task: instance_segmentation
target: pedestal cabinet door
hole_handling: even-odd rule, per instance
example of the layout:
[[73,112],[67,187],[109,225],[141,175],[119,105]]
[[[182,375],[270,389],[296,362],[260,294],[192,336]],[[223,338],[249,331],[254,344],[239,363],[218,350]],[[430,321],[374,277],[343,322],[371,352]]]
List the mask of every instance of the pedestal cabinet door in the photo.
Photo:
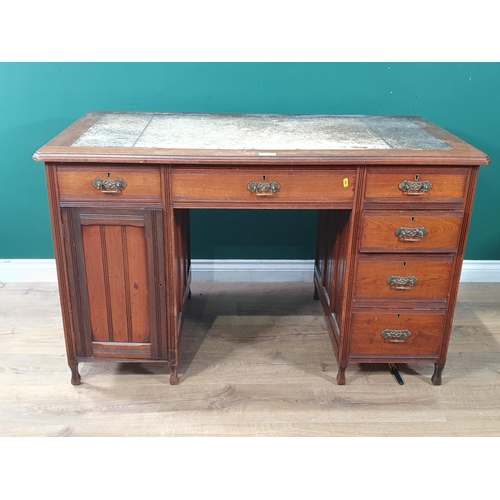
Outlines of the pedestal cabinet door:
[[77,357],[96,357],[134,359],[166,359],[166,333],[164,253],[161,210],[113,210],[72,208],[63,210],[63,223],[65,227],[65,242],[77,353]]

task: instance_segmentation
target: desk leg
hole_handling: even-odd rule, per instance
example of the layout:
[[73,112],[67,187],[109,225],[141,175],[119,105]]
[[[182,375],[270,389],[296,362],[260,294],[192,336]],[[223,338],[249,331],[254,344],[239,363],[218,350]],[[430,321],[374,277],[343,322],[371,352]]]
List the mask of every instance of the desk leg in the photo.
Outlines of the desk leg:
[[173,385],[178,385],[179,382],[179,378],[177,372],[177,366],[175,366],[169,363],[170,369],[170,384]]
[[80,375],[78,371],[78,363],[76,362],[69,364],[69,365],[72,375],[71,380],[71,384],[74,385],[80,385],[81,381],[81,379]]
[[434,386],[435,385],[440,385],[442,384],[442,380],[441,375],[445,365],[441,366],[436,363],[435,365],[435,369],[431,379]]
[[314,292],[313,299],[315,300],[319,300],[319,295],[316,285],[314,287]]
[[340,385],[345,385],[346,383],[346,378],[345,374],[347,366],[339,366],[339,368],[337,376],[337,384]]

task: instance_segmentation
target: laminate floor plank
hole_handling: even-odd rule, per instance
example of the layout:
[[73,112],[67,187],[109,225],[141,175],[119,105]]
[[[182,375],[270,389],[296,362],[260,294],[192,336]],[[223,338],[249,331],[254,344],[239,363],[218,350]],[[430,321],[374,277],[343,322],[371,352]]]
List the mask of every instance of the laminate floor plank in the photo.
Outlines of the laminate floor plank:
[[66,360],[57,283],[7,283],[0,291],[0,436],[500,436],[500,284],[463,283],[460,288],[447,364],[440,388],[431,384],[432,364],[397,364],[406,385],[399,386],[384,364],[349,365],[346,386],[336,385],[337,365],[318,301],[312,300],[312,283],[194,283],[181,342],[180,385],[170,386],[167,363],[114,363],[105,361],[81,364],[82,385],[72,386]]

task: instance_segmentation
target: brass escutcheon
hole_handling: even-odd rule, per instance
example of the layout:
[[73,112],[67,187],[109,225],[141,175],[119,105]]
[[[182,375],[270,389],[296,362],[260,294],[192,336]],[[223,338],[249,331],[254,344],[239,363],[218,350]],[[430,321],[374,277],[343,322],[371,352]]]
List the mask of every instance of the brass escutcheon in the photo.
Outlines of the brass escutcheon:
[[424,194],[428,192],[432,189],[433,185],[430,181],[411,181],[405,180],[399,184],[399,188],[402,192],[406,192],[409,195],[419,195]]
[[279,191],[281,187],[279,183],[274,181],[275,182],[259,182],[253,181],[248,184],[247,188],[250,192],[254,193],[258,196],[271,196],[275,193]]
[[422,238],[428,235],[428,230],[424,227],[410,228],[400,227],[395,230],[395,234],[398,238],[402,239],[407,242],[418,241]]
[[387,339],[391,342],[397,343],[399,342],[403,342],[408,339],[412,335],[410,331],[406,329],[404,330],[397,330],[385,329],[385,330],[381,332],[381,336],[385,339]]
[[124,179],[119,178],[114,180],[106,179],[97,178],[92,181],[92,186],[103,193],[117,193],[124,190],[128,186]]
[[414,276],[403,277],[391,275],[387,280],[387,284],[394,287],[399,290],[407,290],[418,284],[418,279]]

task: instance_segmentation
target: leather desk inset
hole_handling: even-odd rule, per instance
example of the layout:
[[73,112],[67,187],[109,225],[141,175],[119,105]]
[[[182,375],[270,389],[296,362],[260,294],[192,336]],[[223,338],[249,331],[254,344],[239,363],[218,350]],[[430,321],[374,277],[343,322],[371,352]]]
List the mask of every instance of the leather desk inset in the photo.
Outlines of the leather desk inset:
[[337,381],[344,385],[348,362],[435,362],[432,382],[439,386],[446,359],[479,166],[489,164],[488,156],[442,129],[418,117],[173,114],[165,113],[88,113],[37,152],[33,158],[45,162],[68,361],[74,385],[81,382],[77,363],[100,358],[128,361],[161,361],[170,364],[170,383],[178,384],[179,341],[191,281],[189,211],[193,208],[319,209],[319,222],[314,273],[314,296],[321,301],[339,367]]

